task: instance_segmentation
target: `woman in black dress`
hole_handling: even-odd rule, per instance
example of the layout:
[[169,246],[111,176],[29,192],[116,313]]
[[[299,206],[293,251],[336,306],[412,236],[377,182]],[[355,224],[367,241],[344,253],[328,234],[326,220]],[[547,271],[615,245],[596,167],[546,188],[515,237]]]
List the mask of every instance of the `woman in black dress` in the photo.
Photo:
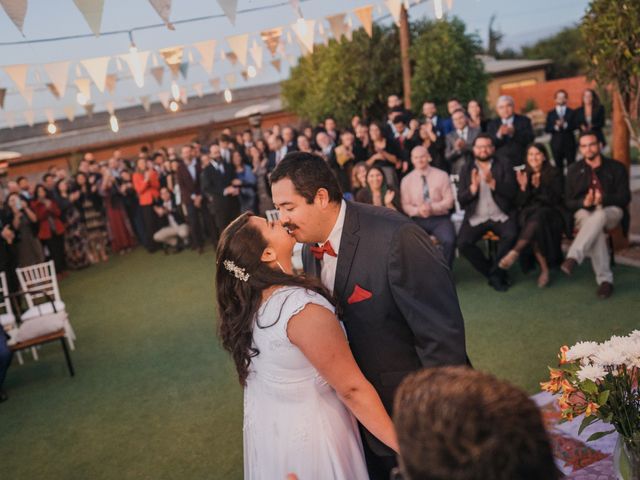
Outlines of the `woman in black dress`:
[[518,219],[521,231],[515,246],[500,260],[499,267],[506,270],[519,258],[524,271],[532,270],[536,260],[540,267],[538,286],[545,287],[549,282],[549,269],[562,263],[561,240],[566,227],[562,204],[562,179],[557,170],[550,164],[547,151],[544,145],[536,143],[529,146],[527,150],[527,161],[525,169],[517,172],[517,178],[519,189],[516,201],[520,211]]
[[593,131],[602,145],[606,145],[605,137],[603,132],[603,128],[605,124],[605,108],[601,103],[599,97],[593,89],[588,89],[583,93],[582,106],[576,110],[576,124],[581,132],[588,131]]

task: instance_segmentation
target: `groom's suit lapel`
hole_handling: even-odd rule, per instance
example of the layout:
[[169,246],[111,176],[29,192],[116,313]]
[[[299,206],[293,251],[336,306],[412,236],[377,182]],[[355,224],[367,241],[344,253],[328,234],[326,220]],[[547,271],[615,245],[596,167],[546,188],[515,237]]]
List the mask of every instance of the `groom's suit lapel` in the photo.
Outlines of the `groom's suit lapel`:
[[351,203],[347,202],[346,212],[342,235],[339,248],[334,287],[334,294],[341,302],[345,301],[348,294],[345,290],[360,237],[356,234],[359,229],[359,221],[357,209]]

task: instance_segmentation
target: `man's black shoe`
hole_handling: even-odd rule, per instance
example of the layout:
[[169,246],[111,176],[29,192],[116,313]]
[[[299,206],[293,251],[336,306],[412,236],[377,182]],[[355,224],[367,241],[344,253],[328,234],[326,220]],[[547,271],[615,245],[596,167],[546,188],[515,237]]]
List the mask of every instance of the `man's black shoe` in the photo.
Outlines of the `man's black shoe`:
[[500,276],[496,275],[491,275],[488,280],[488,284],[493,287],[496,291],[502,292],[506,292],[509,288],[509,285],[503,281],[503,280]]
[[2,403],[8,400],[8,396],[6,392],[4,390],[0,390],[0,403]]

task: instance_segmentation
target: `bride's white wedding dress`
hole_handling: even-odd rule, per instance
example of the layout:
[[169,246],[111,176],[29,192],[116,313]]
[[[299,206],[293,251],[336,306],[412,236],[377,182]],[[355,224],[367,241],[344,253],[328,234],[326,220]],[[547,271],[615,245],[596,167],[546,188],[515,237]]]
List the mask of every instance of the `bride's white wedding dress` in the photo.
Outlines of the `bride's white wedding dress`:
[[250,371],[244,394],[244,478],[254,480],[285,480],[287,473],[295,473],[300,480],[322,480],[341,479],[356,480],[368,478],[361,442],[355,419],[342,403],[333,389],[326,382],[298,348],[289,341],[286,331],[289,320],[311,302],[334,311],[332,306],[323,296],[299,287],[284,287],[275,291],[259,310],[253,327],[253,343],[260,353],[251,359]]

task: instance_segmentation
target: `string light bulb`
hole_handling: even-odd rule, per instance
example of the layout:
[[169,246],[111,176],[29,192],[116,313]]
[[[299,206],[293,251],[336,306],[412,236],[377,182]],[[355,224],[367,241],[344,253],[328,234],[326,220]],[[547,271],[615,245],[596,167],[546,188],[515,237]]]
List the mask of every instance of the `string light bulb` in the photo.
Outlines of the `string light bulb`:
[[82,106],[86,106],[88,104],[88,100],[87,96],[83,93],[82,92],[78,92],[76,96],[77,103]]
[[233,99],[232,93],[230,89],[228,88],[226,88],[224,92],[224,98],[227,103],[231,103]]
[[53,135],[57,133],[57,127],[54,122],[49,122],[47,126],[47,132],[51,135]]
[[118,133],[119,129],[119,123],[117,117],[116,118],[115,114],[111,114],[110,117],[110,127],[113,133]]
[[257,73],[257,72],[256,68],[252,65],[251,65],[248,67],[247,74],[249,78],[253,78],[256,77]]
[[179,108],[179,104],[174,100],[172,100],[169,105],[169,108],[171,112],[177,112]]

